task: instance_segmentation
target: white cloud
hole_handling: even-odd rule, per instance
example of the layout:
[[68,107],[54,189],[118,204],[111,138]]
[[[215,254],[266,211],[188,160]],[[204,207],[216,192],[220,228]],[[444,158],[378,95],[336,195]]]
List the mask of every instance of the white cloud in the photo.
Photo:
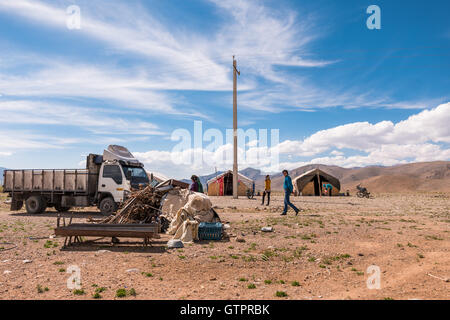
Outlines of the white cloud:
[[0,156],[4,157],[9,156],[10,156],[14,153],[10,152],[1,151],[0,154]]
[[280,143],[279,147],[280,153],[285,153],[294,154],[298,156],[310,156],[322,153],[333,148],[342,149],[350,149],[369,152],[373,151],[384,145],[401,145],[423,143],[428,141],[435,142],[450,142],[450,103],[446,103],[438,106],[430,110],[425,110],[415,115],[411,116],[407,119],[396,124],[390,121],[383,121],[373,124],[366,122],[359,122],[347,124],[324,130],[319,131],[315,133],[303,140],[287,140]]
[[[321,130],[302,140],[293,141],[287,140],[271,148],[260,148],[252,141],[246,145],[247,149],[238,148],[239,168],[253,167],[258,168],[265,172],[277,172],[284,168],[293,169],[307,164],[316,163],[349,167],[358,167],[372,165],[390,166],[404,163],[443,160],[450,160],[450,149],[444,144],[449,142],[450,134],[450,102],[432,109],[423,111],[395,124],[390,121],[384,121],[374,124],[363,122],[352,123],[325,130]],[[137,157],[149,167],[169,175],[177,175],[177,177],[188,177],[191,173],[208,174],[214,171],[216,167],[220,170],[232,168],[232,144],[226,144],[214,151],[190,148],[182,152],[160,151],[154,150],[143,153],[136,153]],[[270,155],[278,149],[281,156],[287,155],[290,161],[272,164]],[[308,160],[296,161],[290,156],[308,158]],[[313,157],[328,152],[327,156]],[[195,164],[193,159],[204,159]],[[346,155],[350,151],[358,155]]]

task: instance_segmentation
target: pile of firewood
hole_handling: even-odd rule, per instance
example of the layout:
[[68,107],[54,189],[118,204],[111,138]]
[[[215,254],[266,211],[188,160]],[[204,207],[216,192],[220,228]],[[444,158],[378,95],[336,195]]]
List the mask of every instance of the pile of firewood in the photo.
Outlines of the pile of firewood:
[[121,224],[144,223],[149,223],[154,221],[159,216],[161,200],[163,196],[167,191],[159,190],[149,186],[145,188],[145,189],[133,192],[130,197],[122,206],[115,215],[106,218],[101,223]]

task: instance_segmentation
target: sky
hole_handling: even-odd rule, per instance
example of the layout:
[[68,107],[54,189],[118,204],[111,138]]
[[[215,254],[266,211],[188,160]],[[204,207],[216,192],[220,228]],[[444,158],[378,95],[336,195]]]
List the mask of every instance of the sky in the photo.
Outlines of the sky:
[[[375,165],[388,166],[421,161],[450,160],[450,2],[445,0],[414,1],[390,0],[303,1],[185,0],[114,1],[100,0],[0,0],[0,168],[80,168],[85,166],[85,157],[90,153],[100,154],[110,144],[124,145],[144,164],[147,170],[179,179],[232,168],[233,54],[238,62],[237,92],[239,139],[239,168],[254,167],[266,172],[276,172],[312,163],[357,167]],[[379,16],[370,17],[375,13],[367,10],[370,5],[378,5]],[[381,27],[369,29],[367,19]]]

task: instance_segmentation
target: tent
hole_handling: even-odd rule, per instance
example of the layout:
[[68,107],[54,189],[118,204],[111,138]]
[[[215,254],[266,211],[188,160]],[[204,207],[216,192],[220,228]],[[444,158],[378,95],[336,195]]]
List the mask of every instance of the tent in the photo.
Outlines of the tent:
[[[233,171],[229,170],[207,181],[207,194],[210,196],[225,196],[233,194]],[[239,173],[238,174],[238,195],[243,196],[247,194],[247,190],[252,188],[253,180]]]
[[320,187],[324,184],[331,184],[333,187],[332,192],[332,196],[339,195],[340,187],[340,181],[336,178],[329,174],[319,169],[314,169],[304,173],[293,180],[294,192],[296,195],[311,196],[318,196],[322,195],[324,189]]

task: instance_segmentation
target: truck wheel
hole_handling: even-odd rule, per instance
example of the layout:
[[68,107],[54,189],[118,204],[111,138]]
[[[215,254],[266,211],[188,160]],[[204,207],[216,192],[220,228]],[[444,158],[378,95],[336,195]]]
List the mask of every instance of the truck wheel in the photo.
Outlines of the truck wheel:
[[112,197],[108,197],[101,200],[99,207],[100,210],[103,215],[110,215],[117,210],[117,206],[115,202]]
[[57,211],[60,212],[66,212],[70,210],[72,208],[70,207],[64,207],[60,205],[62,204],[55,204],[55,206],[54,206]]
[[37,213],[44,213],[46,210],[48,206],[47,199],[43,197],[41,197],[41,207],[39,212]]
[[43,207],[44,209],[42,197],[41,196],[33,195],[29,197],[28,197],[25,203],[27,213],[32,214],[36,214],[42,212]]
[[10,210],[13,211],[18,211],[22,209],[23,205],[23,201],[22,200],[14,201],[14,199],[11,203],[11,205]]

